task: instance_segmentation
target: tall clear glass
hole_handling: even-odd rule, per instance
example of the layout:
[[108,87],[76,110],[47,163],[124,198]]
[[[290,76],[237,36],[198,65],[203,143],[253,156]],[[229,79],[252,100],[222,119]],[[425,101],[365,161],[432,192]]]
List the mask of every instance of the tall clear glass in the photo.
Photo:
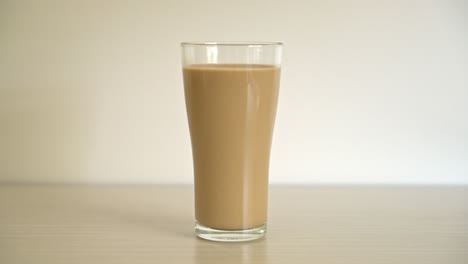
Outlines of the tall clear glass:
[[195,193],[195,232],[201,238],[218,241],[242,241],[253,240],[264,236],[267,226],[268,180],[270,152],[278,98],[281,65],[282,43],[258,42],[187,42],[181,44],[186,107],[191,137],[194,173]]

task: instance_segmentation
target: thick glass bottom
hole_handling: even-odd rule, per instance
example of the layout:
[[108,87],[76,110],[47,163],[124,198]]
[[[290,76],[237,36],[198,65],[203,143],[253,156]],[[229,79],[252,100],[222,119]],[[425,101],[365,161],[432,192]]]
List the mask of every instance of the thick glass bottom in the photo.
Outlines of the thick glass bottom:
[[199,224],[196,220],[195,225],[195,232],[199,237],[204,239],[213,241],[230,242],[238,242],[255,240],[260,238],[264,236],[266,232],[267,228],[266,222],[263,226],[250,229],[242,230],[221,230],[209,228]]

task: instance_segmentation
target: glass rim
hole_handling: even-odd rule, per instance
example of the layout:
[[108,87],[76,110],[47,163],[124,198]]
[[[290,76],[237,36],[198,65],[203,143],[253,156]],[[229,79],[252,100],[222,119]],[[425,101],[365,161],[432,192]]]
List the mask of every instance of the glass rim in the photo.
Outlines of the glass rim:
[[235,46],[252,47],[273,46],[283,46],[283,42],[277,42],[255,41],[205,41],[207,42],[199,41],[191,41],[189,42],[182,42],[181,45],[182,47],[187,46]]

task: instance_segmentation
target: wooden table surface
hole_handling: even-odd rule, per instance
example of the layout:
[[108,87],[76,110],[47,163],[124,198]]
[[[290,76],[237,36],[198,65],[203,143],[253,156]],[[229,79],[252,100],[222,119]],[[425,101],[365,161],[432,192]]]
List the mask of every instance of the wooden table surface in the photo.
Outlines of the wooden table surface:
[[0,188],[0,264],[36,263],[186,263],[208,264],[213,263],[316,263],[320,264],[333,263],[439,263],[443,264],[468,263],[468,187],[415,187],[341,186],[291,187],[275,186],[270,187],[269,229],[266,238],[257,241],[241,243],[229,243],[211,242],[196,238],[193,229],[193,191],[191,186],[105,186],[79,185],[22,185],[2,184]]

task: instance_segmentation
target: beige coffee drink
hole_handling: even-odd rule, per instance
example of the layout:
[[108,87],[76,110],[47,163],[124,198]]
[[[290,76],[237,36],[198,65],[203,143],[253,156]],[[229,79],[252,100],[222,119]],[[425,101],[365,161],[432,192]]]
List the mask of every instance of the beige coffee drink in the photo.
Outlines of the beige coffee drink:
[[280,69],[276,66],[240,64],[232,65],[220,64],[218,65],[195,65],[183,68],[187,111],[193,150],[195,181],[195,193],[196,219],[200,224],[214,229],[233,230],[248,229],[263,225],[266,220],[267,209],[268,177],[270,150],[276,111],[280,76]]

